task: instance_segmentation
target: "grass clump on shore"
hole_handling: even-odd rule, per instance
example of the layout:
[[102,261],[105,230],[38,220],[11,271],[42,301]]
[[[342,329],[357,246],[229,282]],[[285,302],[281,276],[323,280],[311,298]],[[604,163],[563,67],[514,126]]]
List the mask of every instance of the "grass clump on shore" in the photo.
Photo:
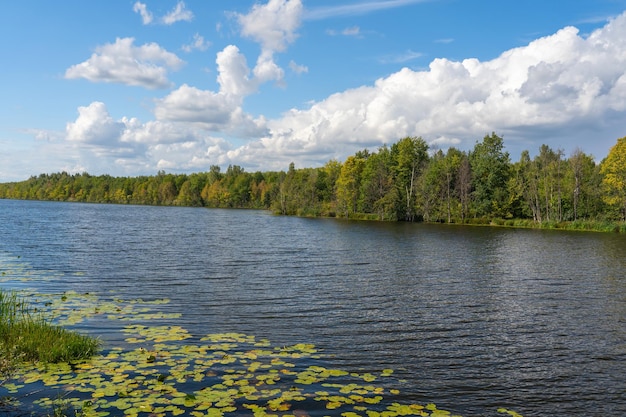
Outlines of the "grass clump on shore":
[[0,376],[9,372],[18,362],[25,361],[45,362],[49,363],[68,362],[85,359],[94,355],[99,347],[99,341],[91,337],[73,332],[52,324],[40,313],[31,308],[25,300],[13,292],[6,292],[0,289],[0,357],[4,358],[0,363]]

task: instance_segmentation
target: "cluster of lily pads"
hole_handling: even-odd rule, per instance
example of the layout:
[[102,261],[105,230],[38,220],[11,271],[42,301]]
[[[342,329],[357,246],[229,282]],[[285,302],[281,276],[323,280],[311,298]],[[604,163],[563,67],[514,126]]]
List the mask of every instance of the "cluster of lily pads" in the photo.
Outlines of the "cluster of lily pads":
[[[54,314],[55,321],[62,325],[72,326],[87,320],[116,320],[124,339],[120,346],[108,347],[98,356],[80,363],[32,364],[21,370],[13,381],[0,387],[12,395],[29,395],[34,406],[46,411],[53,408],[60,399],[84,417],[117,416],[137,417],[194,416],[277,416],[287,417],[342,416],[346,417],[453,416],[450,412],[438,409],[434,404],[404,404],[395,400],[401,392],[393,387],[393,369],[383,369],[375,373],[356,373],[324,366],[326,360],[314,345],[302,343],[288,346],[274,346],[267,340],[257,340],[254,336],[237,333],[225,333],[194,336],[183,327],[170,324],[180,315],[155,311],[155,307],[169,302],[164,299],[147,301],[143,300],[103,299],[96,295],[66,292],[62,294],[32,294],[38,303]],[[520,415],[505,409],[497,410],[515,417]]]
[[26,389],[39,390],[43,387],[56,395],[37,399],[34,403],[46,409],[53,406],[62,391],[63,400],[82,412],[84,416],[139,415],[159,416],[174,415],[207,416],[238,415],[271,416],[342,415],[347,417],[360,415],[377,416],[417,415],[424,416],[446,416],[451,414],[437,409],[433,404],[425,405],[391,403],[384,407],[380,405],[386,395],[398,395],[399,391],[376,385],[377,380],[392,376],[393,370],[385,369],[376,375],[369,373],[359,374],[310,364],[321,359],[313,345],[303,344],[273,348],[267,340],[258,341],[252,336],[234,333],[208,335],[192,343],[180,341],[194,339],[185,329],[177,326],[149,326],[132,324],[125,326],[126,342],[137,347],[133,348],[114,348],[91,360],[76,364],[34,365],[20,373],[19,383],[4,385],[12,393],[22,392]]

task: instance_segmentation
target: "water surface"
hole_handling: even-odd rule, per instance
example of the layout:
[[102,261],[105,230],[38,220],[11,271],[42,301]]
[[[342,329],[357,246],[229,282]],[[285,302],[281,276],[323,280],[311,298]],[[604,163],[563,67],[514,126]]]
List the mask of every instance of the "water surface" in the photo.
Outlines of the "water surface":
[[[2,287],[27,287],[52,292],[71,290],[129,298],[171,299],[162,309],[183,314],[176,322],[196,334],[239,332],[270,340],[277,345],[313,342],[333,365],[349,371],[372,372],[394,368],[403,401],[430,402],[465,416],[492,415],[498,407],[509,407],[526,416],[579,415],[626,416],[626,236],[608,234],[394,223],[359,222],[274,216],[262,211],[80,204],[0,200],[0,260],[18,256],[43,278],[25,283],[5,279]],[[123,338],[115,328],[88,322],[82,327],[111,344]]]

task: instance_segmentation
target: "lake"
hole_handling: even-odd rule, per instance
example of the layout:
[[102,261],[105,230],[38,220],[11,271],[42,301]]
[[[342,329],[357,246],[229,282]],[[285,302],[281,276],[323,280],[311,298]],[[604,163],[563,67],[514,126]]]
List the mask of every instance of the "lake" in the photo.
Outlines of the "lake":
[[[169,300],[150,307],[173,318],[159,321],[186,329],[194,336],[234,332],[269,340],[275,346],[314,344],[321,364],[348,372],[375,374],[390,368],[394,372],[383,384],[395,387],[392,402],[428,404],[466,416],[496,415],[496,408],[505,407],[526,416],[626,416],[626,236],[612,234],[419,224],[364,222],[275,216],[263,211],[108,205],[0,200],[0,264],[2,288],[56,294],[69,290],[117,299]],[[75,325],[76,329],[101,337],[105,350],[126,340],[117,323],[93,317]],[[341,415],[342,409],[319,411],[311,404],[310,415]]]

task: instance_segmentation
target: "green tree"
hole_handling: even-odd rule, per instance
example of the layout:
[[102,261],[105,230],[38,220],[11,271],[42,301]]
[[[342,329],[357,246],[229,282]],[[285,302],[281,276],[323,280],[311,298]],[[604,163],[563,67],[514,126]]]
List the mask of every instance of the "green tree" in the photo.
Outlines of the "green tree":
[[416,199],[417,203],[417,210],[424,220],[428,222],[441,220],[443,208],[442,199],[445,193],[445,185],[444,160],[445,156],[440,149],[430,159],[417,181],[417,188],[418,190]]
[[570,176],[570,189],[572,205],[572,214],[571,219],[575,221],[581,218],[590,217],[595,214],[595,207],[597,207],[597,195],[600,188],[597,183],[598,175],[596,175],[597,167],[592,156],[586,154],[581,150],[577,148],[573,152],[568,161],[570,168],[568,172]]
[[279,212],[284,215],[291,215],[296,213],[297,209],[295,202],[296,198],[295,194],[296,190],[296,175],[295,164],[291,161],[287,173],[281,176],[278,200],[275,206],[279,207]]
[[160,171],[157,176],[157,182],[159,183],[157,193],[157,205],[172,205],[178,194],[178,190],[176,188],[176,179],[174,175],[170,174]]
[[357,206],[361,182],[361,175],[365,164],[365,160],[362,155],[357,154],[353,156],[349,156],[343,164],[338,178],[336,184],[337,207],[340,215],[344,217],[349,217],[357,212]]
[[538,182],[538,189],[543,205],[543,218],[548,221],[553,220],[562,221],[562,193],[563,165],[562,160],[563,150],[555,151],[545,144],[540,147],[539,155],[535,159],[535,165],[537,170]]
[[462,152],[451,146],[445,154],[442,150],[439,150],[431,156],[427,165],[419,179],[418,208],[421,212],[425,221],[446,221],[451,224],[453,217],[461,217],[461,204],[457,184],[461,165],[466,155]]
[[467,154],[462,154],[458,169],[455,187],[459,198],[461,222],[464,223],[469,214],[469,210],[471,201],[471,196],[472,178],[471,165]]
[[445,193],[444,197],[446,205],[446,211],[448,224],[452,221],[452,217],[455,212],[455,208],[460,209],[461,205],[456,185],[458,182],[459,173],[464,159],[466,159],[466,155],[458,149],[452,147],[448,149],[445,157],[443,167],[443,173],[445,176]]
[[512,199],[516,202],[511,211],[514,218],[532,218],[536,220],[535,212],[534,197],[535,193],[531,193],[531,186],[528,178],[531,167],[533,163],[527,150],[522,152],[519,161],[511,165],[511,175],[508,188]]
[[604,193],[603,199],[608,205],[617,209],[621,214],[620,218],[626,222],[626,136],[617,140],[617,142],[610,150],[608,155],[602,163],[600,172],[603,176],[602,182]]
[[202,206],[202,201],[200,195],[194,188],[190,180],[186,180],[181,186],[177,196],[174,202],[175,205],[186,206]]
[[539,189],[540,179],[540,174],[537,160],[531,160],[529,152],[525,150],[523,151],[519,162],[517,166],[517,170],[519,173],[518,179],[520,183],[521,192],[527,206],[532,213],[532,217],[535,222],[542,222],[543,218],[543,214]]
[[470,154],[470,161],[472,173],[474,205],[477,216],[484,216],[507,217],[508,213],[508,183],[510,176],[510,161],[508,152],[504,151],[503,139],[494,133],[484,137],[482,142],[477,142],[473,150]]
[[414,221],[416,210],[416,198],[417,180],[428,160],[428,146],[424,140],[420,137],[406,137],[392,145],[391,152],[394,159],[394,178],[398,193],[399,200],[397,206],[398,214],[397,218],[407,221]]
[[387,220],[394,219],[396,215],[395,210],[395,203],[397,198],[397,194],[393,182],[393,162],[390,149],[385,145],[379,149],[377,153],[373,153],[367,158],[363,167],[359,201],[359,211],[366,213],[375,213],[380,220]]
[[336,184],[341,172],[342,163],[335,159],[331,159],[324,165],[323,170],[325,173],[325,178],[326,184],[324,188],[328,192],[325,196],[325,201],[336,201]]

